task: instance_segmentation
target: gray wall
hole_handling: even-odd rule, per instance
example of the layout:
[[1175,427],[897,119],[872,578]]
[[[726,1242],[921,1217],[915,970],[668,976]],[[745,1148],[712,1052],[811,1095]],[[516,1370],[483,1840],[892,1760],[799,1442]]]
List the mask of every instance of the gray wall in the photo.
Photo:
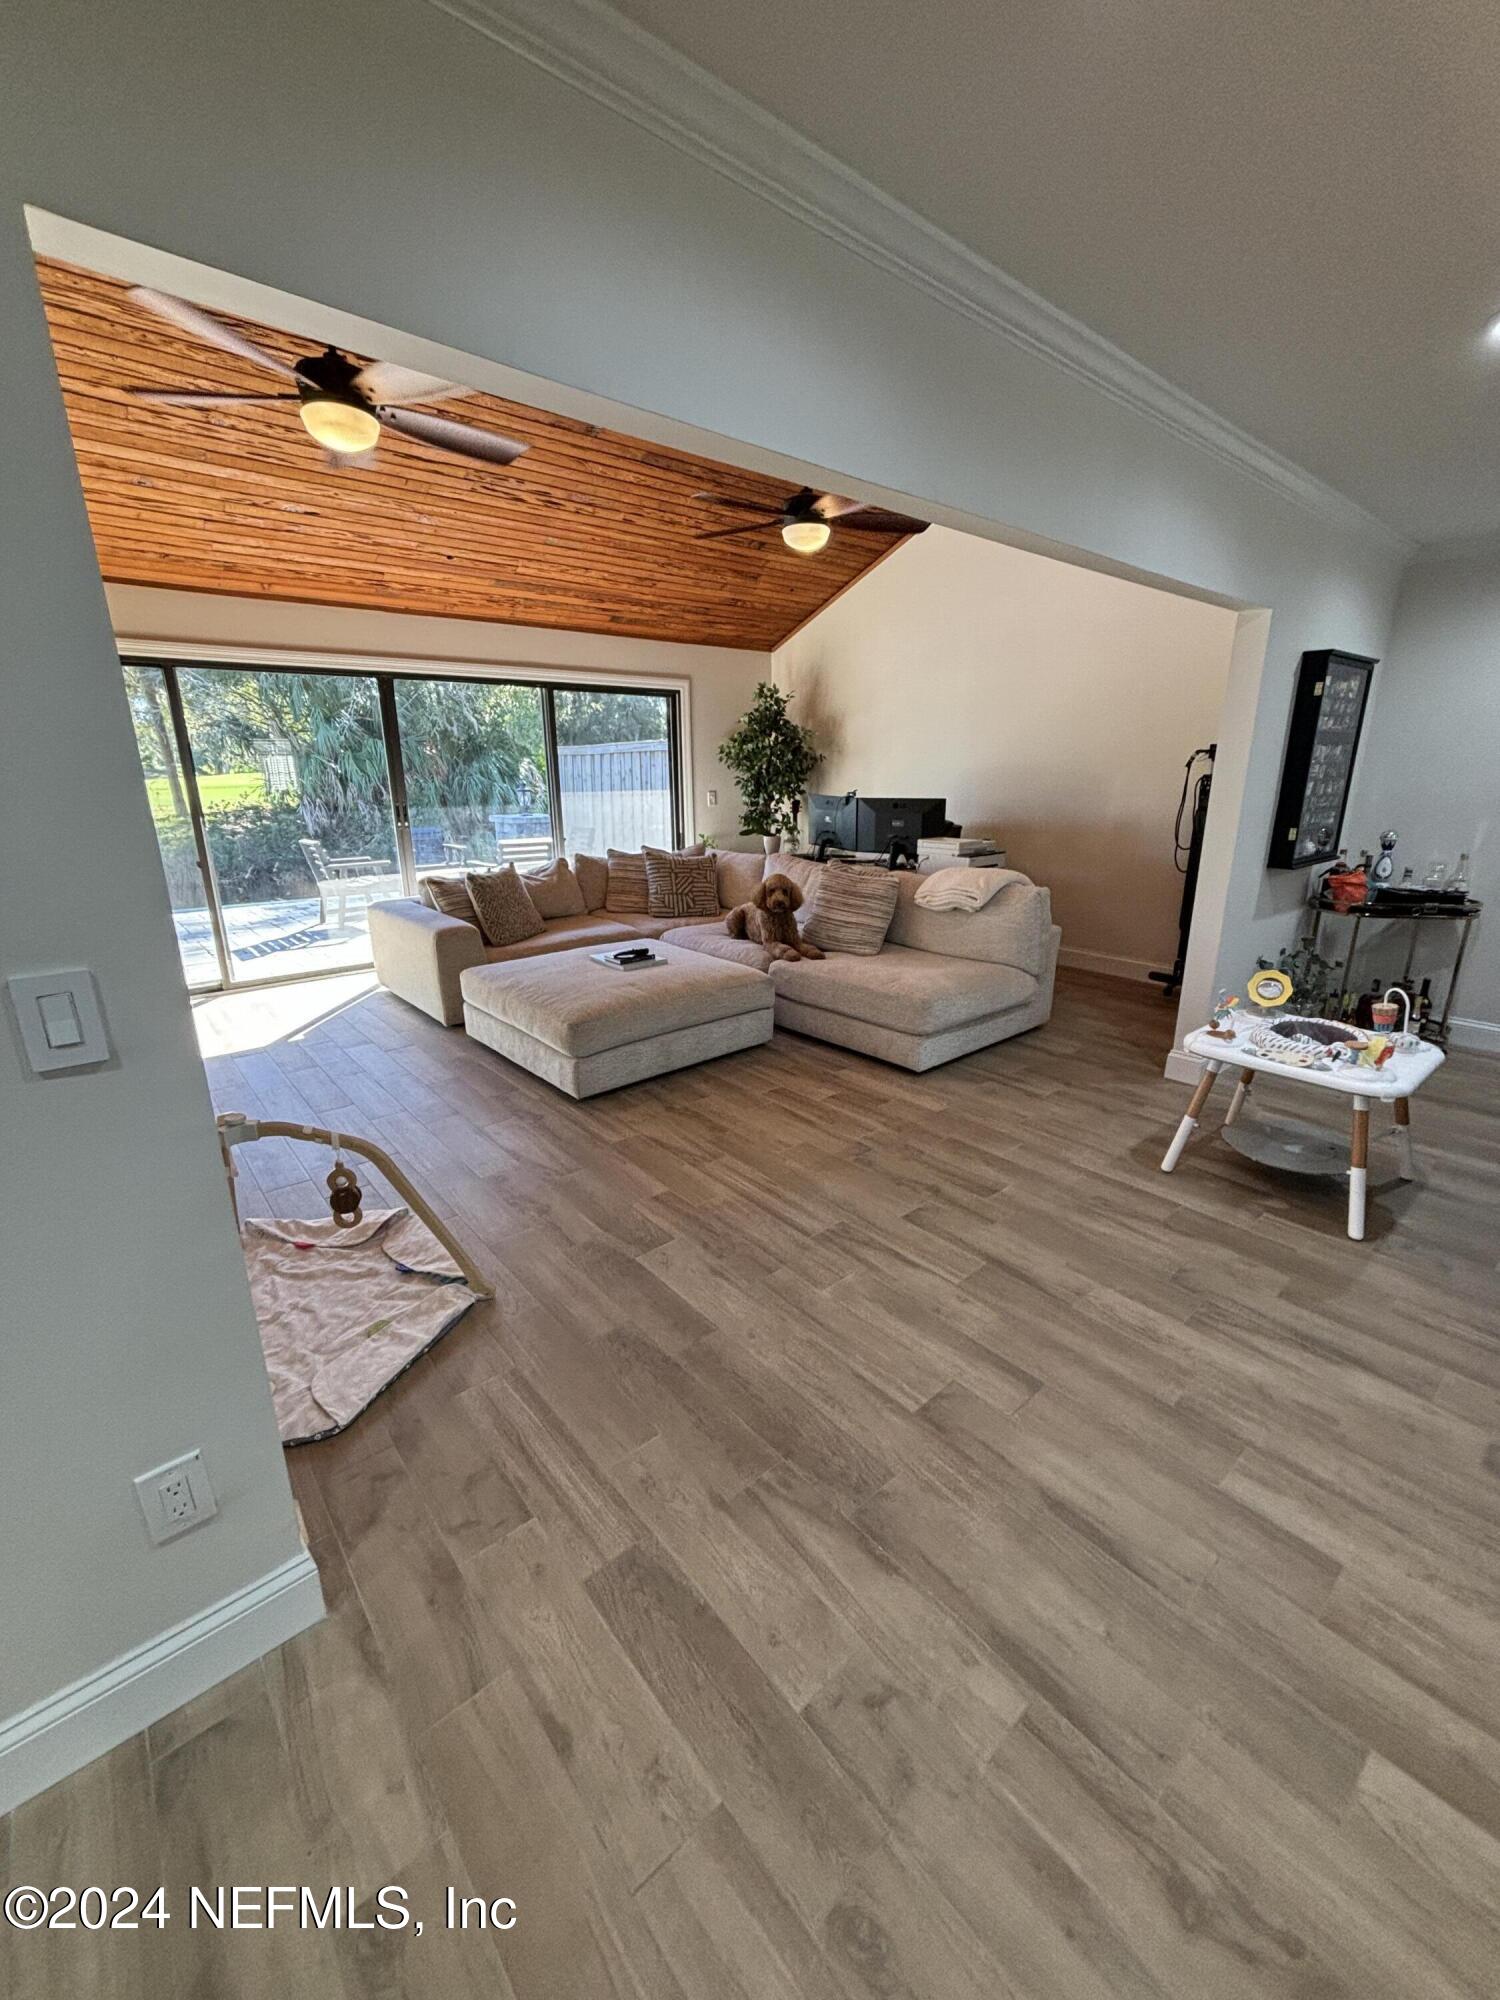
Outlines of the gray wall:
[[[1471,853],[1472,892],[1489,906],[1474,931],[1456,1004],[1456,1042],[1500,1053],[1500,549],[1485,554],[1415,562],[1404,577],[1387,655],[1375,670],[1371,708],[1344,833],[1351,849],[1374,848],[1383,827],[1398,829],[1397,869],[1411,864],[1421,879],[1431,858]],[[1422,942],[1437,966],[1450,964],[1449,939],[1426,933]]]
[[[1399,558],[1356,524],[1326,519],[833,241],[435,9],[402,0],[323,0],[313,14],[319,44],[345,53],[350,88],[309,55],[304,0],[164,0],[111,7],[89,0],[13,0],[2,25],[8,104],[0,138],[0,389],[8,421],[0,481],[4,971],[88,962],[98,970],[120,1062],[107,1073],[39,1083],[0,1047],[0,1125],[5,1133],[5,1380],[0,1413],[6,1628],[0,1713],[54,1688],[285,1556],[293,1526],[226,1204],[105,613],[20,220],[24,203],[616,401],[622,425],[639,431],[652,411],[814,471],[927,503],[952,525],[1012,527],[1274,613],[1262,671],[1263,620],[1236,649],[1190,1001],[1288,935],[1300,888],[1262,868],[1293,669],[1304,646],[1336,644],[1382,654]],[[175,1446],[206,1445],[224,1502],[219,1523],[160,1552],[144,1546],[127,1478]]]

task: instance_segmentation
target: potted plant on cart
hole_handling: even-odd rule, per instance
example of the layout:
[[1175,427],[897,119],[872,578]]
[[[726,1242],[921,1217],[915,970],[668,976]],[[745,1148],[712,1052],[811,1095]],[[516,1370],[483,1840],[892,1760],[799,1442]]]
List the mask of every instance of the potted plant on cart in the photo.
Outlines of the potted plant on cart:
[[738,782],[743,804],[740,832],[761,836],[766,853],[779,852],[783,836],[794,842],[797,836],[797,809],[810,777],[821,760],[809,729],[791,719],[787,711],[790,695],[769,682],[760,682],[750,708],[720,746],[719,757]]

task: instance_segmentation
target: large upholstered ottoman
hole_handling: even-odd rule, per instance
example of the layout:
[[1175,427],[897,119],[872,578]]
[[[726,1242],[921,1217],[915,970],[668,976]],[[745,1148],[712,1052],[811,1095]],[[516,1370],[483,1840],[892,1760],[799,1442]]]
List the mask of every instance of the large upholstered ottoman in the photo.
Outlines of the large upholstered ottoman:
[[655,947],[667,964],[623,970],[598,963],[589,948],[467,968],[459,980],[468,1035],[578,1099],[769,1041],[773,1031],[774,989],[764,972],[658,943]]

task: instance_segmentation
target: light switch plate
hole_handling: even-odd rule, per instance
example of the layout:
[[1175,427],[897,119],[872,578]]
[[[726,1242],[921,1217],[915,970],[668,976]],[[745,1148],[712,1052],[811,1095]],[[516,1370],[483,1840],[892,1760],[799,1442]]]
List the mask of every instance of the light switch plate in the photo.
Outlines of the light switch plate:
[[[16,975],[6,981],[30,1067],[38,1075],[108,1061],[110,1051],[92,973],[85,968],[38,974]],[[66,1022],[70,1008],[77,1031],[77,1038],[57,1047],[60,1022]],[[52,1037],[48,1033],[49,1019],[53,1025]]]

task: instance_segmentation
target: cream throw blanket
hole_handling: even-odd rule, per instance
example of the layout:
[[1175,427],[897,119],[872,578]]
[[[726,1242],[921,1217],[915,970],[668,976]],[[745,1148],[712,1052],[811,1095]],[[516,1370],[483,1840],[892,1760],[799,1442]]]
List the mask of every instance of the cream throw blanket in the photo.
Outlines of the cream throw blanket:
[[342,1230],[330,1218],[312,1222],[245,1218],[242,1239],[282,1443],[305,1442],[341,1431],[393,1380],[453,1325],[476,1299],[436,1238],[408,1208],[367,1211],[360,1225]]
[[975,868],[953,867],[938,870],[925,877],[915,894],[914,903],[926,909],[976,911],[982,909],[1006,886],[1016,883],[1029,883],[1029,879],[1017,871],[1003,868]]

